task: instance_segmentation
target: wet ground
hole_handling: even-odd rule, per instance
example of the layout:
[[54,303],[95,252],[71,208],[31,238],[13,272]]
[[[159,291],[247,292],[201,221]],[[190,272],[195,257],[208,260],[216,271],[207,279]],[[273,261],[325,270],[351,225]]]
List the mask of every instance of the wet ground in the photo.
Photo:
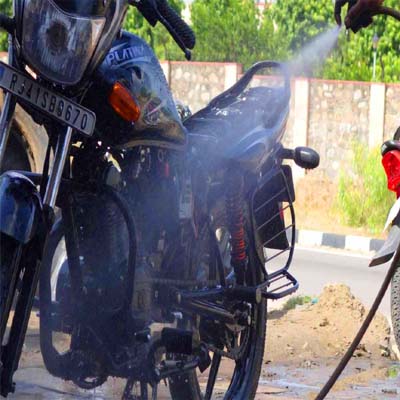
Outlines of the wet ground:
[[[67,400],[74,399],[103,400],[120,399],[123,388],[124,381],[116,379],[111,379],[101,387],[91,391],[80,390],[72,384],[50,376],[44,368],[38,346],[38,331],[30,331],[25,346],[20,368],[15,375],[16,387],[16,393],[8,397],[12,400]],[[266,363],[263,367],[256,400],[313,399],[320,388],[329,376],[337,362],[339,358],[331,358],[295,363]],[[352,360],[344,375],[344,382],[329,395],[328,399],[344,400],[349,399],[365,400],[380,399],[400,399],[400,376],[396,376],[400,369],[400,364],[386,359],[376,360],[360,357]],[[222,378],[217,381],[215,389],[215,399],[222,399],[229,382],[223,376],[229,370],[229,366],[225,365],[221,374]],[[168,388],[160,383],[158,399],[166,400],[170,398]],[[392,378],[387,377],[387,370],[391,371]],[[200,381],[205,384],[205,376]]]
[[[120,399],[123,384],[121,380],[110,380],[100,388],[92,391],[84,391],[76,388],[71,384],[52,377],[40,366],[20,369],[15,376],[17,385],[16,393],[8,397],[13,400],[23,400],[27,399],[46,400],[93,399],[97,400]],[[314,368],[299,368],[295,370],[291,366],[276,365],[266,369],[261,377],[256,399],[260,400],[285,399],[312,399],[331,371],[331,368],[318,366]],[[335,391],[327,398],[340,400],[351,399],[361,399],[365,400],[374,399],[400,399],[400,378],[389,378],[384,380],[372,380],[363,384],[354,384],[344,390]],[[220,379],[216,384],[215,391],[215,399],[222,399],[228,382]],[[158,399],[164,400],[169,399],[168,389],[161,384]],[[363,363],[355,362],[351,370],[356,371]]]

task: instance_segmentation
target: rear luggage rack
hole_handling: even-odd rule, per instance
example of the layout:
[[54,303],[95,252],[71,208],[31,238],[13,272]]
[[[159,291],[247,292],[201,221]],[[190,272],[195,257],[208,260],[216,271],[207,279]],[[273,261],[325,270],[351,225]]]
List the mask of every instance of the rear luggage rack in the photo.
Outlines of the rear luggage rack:
[[287,165],[282,165],[265,174],[260,180],[251,200],[252,207],[253,227],[255,233],[257,253],[264,267],[267,278],[266,282],[259,286],[262,291],[263,296],[269,299],[280,299],[296,291],[299,285],[296,279],[288,272],[293,256],[295,244],[295,216],[293,204],[295,199],[291,168]]

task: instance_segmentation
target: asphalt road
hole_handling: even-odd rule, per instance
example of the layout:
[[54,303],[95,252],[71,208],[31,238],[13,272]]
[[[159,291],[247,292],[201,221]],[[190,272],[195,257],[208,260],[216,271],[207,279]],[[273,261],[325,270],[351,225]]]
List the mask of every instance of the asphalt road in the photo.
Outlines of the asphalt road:
[[[298,279],[300,286],[297,294],[310,295],[318,295],[326,284],[331,283],[343,283],[349,286],[353,294],[361,300],[367,307],[371,306],[383,281],[390,264],[386,264],[372,268],[368,267],[370,257],[363,255],[354,254],[342,251],[313,249],[296,248],[292,264],[289,271]],[[387,293],[380,307],[380,311],[389,318],[390,312],[390,294]]]

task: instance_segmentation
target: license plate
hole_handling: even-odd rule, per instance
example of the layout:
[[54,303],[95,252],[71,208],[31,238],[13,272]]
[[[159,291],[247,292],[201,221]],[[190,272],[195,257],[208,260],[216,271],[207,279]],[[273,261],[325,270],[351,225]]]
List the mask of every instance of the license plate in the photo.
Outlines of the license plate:
[[36,82],[31,78],[9,66],[0,61],[0,87],[9,92],[22,99],[46,114],[86,135],[91,136],[93,133],[96,121],[96,114],[65,97],[51,91]]

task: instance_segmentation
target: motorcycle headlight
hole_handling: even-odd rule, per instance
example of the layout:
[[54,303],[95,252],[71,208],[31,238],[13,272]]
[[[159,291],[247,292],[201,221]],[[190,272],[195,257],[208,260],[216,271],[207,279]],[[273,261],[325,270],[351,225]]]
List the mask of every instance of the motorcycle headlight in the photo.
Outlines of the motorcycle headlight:
[[39,74],[53,82],[66,85],[74,85],[81,80],[99,41],[105,22],[105,17],[84,17],[70,14],[62,10],[51,0],[24,0],[22,39],[22,50],[24,57],[30,66]]

